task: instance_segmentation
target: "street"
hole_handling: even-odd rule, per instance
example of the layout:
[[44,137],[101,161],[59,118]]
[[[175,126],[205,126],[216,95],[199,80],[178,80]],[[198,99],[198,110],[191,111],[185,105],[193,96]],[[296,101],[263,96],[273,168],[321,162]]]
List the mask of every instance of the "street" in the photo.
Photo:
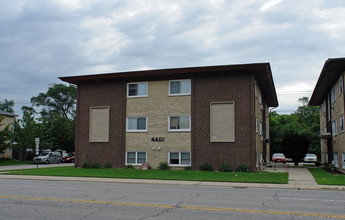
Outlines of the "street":
[[22,180],[6,179],[0,179],[0,197],[1,219],[128,219],[333,219],[345,218],[345,191],[319,190],[299,190],[277,189],[242,188],[195,186],[147,184],[135,184],[65,181]]

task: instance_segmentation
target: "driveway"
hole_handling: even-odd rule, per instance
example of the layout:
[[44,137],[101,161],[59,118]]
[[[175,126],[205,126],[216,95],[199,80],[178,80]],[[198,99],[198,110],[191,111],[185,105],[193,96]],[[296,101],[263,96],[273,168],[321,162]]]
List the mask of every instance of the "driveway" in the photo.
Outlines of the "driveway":
[[272,172],[286,172],[289,174],[288,181],[288,185],[293,186],[293,188],[304,189],[306,188],[311,189],[317,189],[318,185],[311,173],[309,172],[308,167],[304,166],[301,162],[297,167],[292,163],[288,163],[284,164],[275,164],[274,168],[269,167],[268,169],[267,167],[267,171]]

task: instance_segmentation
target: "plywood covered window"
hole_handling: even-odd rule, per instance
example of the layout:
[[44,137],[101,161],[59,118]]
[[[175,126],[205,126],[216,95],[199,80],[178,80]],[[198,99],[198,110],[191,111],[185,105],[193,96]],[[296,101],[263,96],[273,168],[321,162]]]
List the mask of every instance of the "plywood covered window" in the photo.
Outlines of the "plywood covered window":
[[91,107],[90,110],[90,120],[89,137],[89,141],[92,142],[108,142],[109,140],[109,107]]
[[210,141],[213,142],[235,142],[235,130],[234,107],[234,102],[223,102],[221,103],[211,103],[210,110]]

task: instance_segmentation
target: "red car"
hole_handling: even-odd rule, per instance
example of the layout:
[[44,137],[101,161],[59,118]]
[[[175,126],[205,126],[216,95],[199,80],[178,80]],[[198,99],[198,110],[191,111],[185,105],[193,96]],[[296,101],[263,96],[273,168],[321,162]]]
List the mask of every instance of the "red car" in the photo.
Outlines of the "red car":
[[73,153],[69,154],[66,156],[62,158],[62,162],[69,163],[74,163],[75,159],[75,155],[76,154]]
[[279,163],[280,162],[285,164],[286,162],[286,158],[284,154],[282,153],[274,153],[272,157],[272,161],[276,163]]

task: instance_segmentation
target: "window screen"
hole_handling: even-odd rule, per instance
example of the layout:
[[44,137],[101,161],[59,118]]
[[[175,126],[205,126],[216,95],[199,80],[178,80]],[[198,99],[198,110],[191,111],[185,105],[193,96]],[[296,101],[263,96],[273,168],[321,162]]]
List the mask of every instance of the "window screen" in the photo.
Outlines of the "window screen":
[[91,107],[90,110],[90,118],[89,137],[89,141],[92,142],[108,142],[109,140],[109,107]]
[[235,142],[234,113],[234,103],[232,102],[228,102],[226,103],[211,103],[210,110],[210,141],[213,142]]

